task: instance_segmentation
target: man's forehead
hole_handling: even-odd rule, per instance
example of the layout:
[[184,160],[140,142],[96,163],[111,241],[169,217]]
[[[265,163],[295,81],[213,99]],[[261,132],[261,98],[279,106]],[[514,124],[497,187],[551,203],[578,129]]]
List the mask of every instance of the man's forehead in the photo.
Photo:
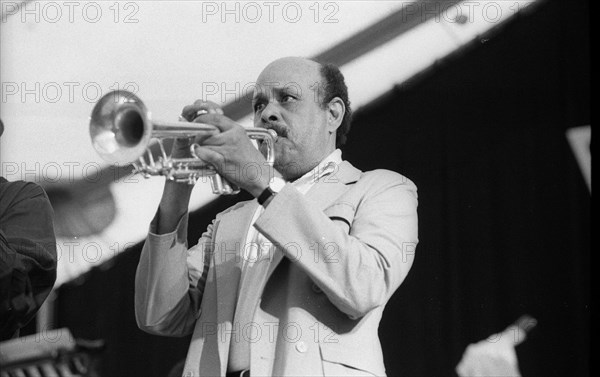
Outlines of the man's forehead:
[[257,80],[257,86],[259,86],[259,90],[268,90],[274,88],[280,89],[291,86],[304,86],[313,84],[321,80],[320,69],[320,65],[316,62],[301,58],[282,58],[271,63],[262,71]]

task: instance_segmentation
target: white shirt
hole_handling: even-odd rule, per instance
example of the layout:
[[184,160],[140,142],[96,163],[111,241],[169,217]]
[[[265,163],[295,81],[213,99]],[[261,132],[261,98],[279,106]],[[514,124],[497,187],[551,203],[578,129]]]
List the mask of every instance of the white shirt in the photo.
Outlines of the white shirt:
[[[258,206],[251,221],[242,251],[242,272],[240,280],[240,287],[233,327],[228,364],[228,371],[237,371],[250,368],[250,344],[254,336],[248,333],[248,329],[252,330],[252,327],[246,328],[252,322],[256,305],[260,299],[261,292],[257,291],[257,281],[267,273],[275,248],[271,242],[254,227],[255,222],[265,210],[263,206]],[[319,179],[337,171],[337,167],[342,161],[342,155],[341,150],[337,149],[320,162],[315,168],[291,183],[300,193],[306,194]]]

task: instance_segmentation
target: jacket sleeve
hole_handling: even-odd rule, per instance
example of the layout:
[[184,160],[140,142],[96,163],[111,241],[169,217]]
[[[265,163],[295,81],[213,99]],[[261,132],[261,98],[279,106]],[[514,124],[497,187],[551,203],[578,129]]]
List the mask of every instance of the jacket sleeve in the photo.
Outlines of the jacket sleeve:
[[196,320],[200,315],[200,306],[210,263],[212,251],[212,223],[196,245],[188,250],[187,245],[187,229],[188,213],[184,214],[177,227],[173,232],[161,235],[156,235],[156,216],[151,224],[149,233],[143,247],[135,277],[135,308],[136,320],[139,328],[152,334],[168,336],[184,336],[190,334],[193,330]]
[[255,224],[258,230],[279,247],[290,260],[298,265],[323,291],[337,308],[353,319],[360,318],[374,308],[385,304],[404,279],[411,268],[418,239],[417,210],[417,188],[410,180],[396,173],[385,170],[378,170],[364,174],[357,184],[364,192],[357,204],[352,203],[336,203],[354,214],[345,228],[335,217],[331,218],[313,204],[288,183],[275,197]]
[[46,193],[39,185],[29,182],[4,182],[0,195],[1,205],[0,224],[0,336],[2,340],[8,339],[20,328],[26,325],[35,315],[50,292],[56,279],[56,268],[57,258],[53,219],[54,214]]

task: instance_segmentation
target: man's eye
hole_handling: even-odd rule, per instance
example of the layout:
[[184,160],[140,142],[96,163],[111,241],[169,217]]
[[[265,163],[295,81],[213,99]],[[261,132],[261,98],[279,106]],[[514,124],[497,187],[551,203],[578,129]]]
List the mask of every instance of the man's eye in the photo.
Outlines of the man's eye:
[[282,102],[289,102],[295,100],[295,98],[291,95],[284,95],[282,98]]

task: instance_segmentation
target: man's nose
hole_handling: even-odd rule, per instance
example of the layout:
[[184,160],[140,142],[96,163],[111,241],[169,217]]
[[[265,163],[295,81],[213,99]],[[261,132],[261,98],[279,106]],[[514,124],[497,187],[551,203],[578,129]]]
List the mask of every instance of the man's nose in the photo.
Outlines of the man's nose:
[[263,110],[261,116],[262,121],[266,123],[271,122],[276,122],[280,120],[281,118],[277,104],[273,103],[273,101],[270,101]]

